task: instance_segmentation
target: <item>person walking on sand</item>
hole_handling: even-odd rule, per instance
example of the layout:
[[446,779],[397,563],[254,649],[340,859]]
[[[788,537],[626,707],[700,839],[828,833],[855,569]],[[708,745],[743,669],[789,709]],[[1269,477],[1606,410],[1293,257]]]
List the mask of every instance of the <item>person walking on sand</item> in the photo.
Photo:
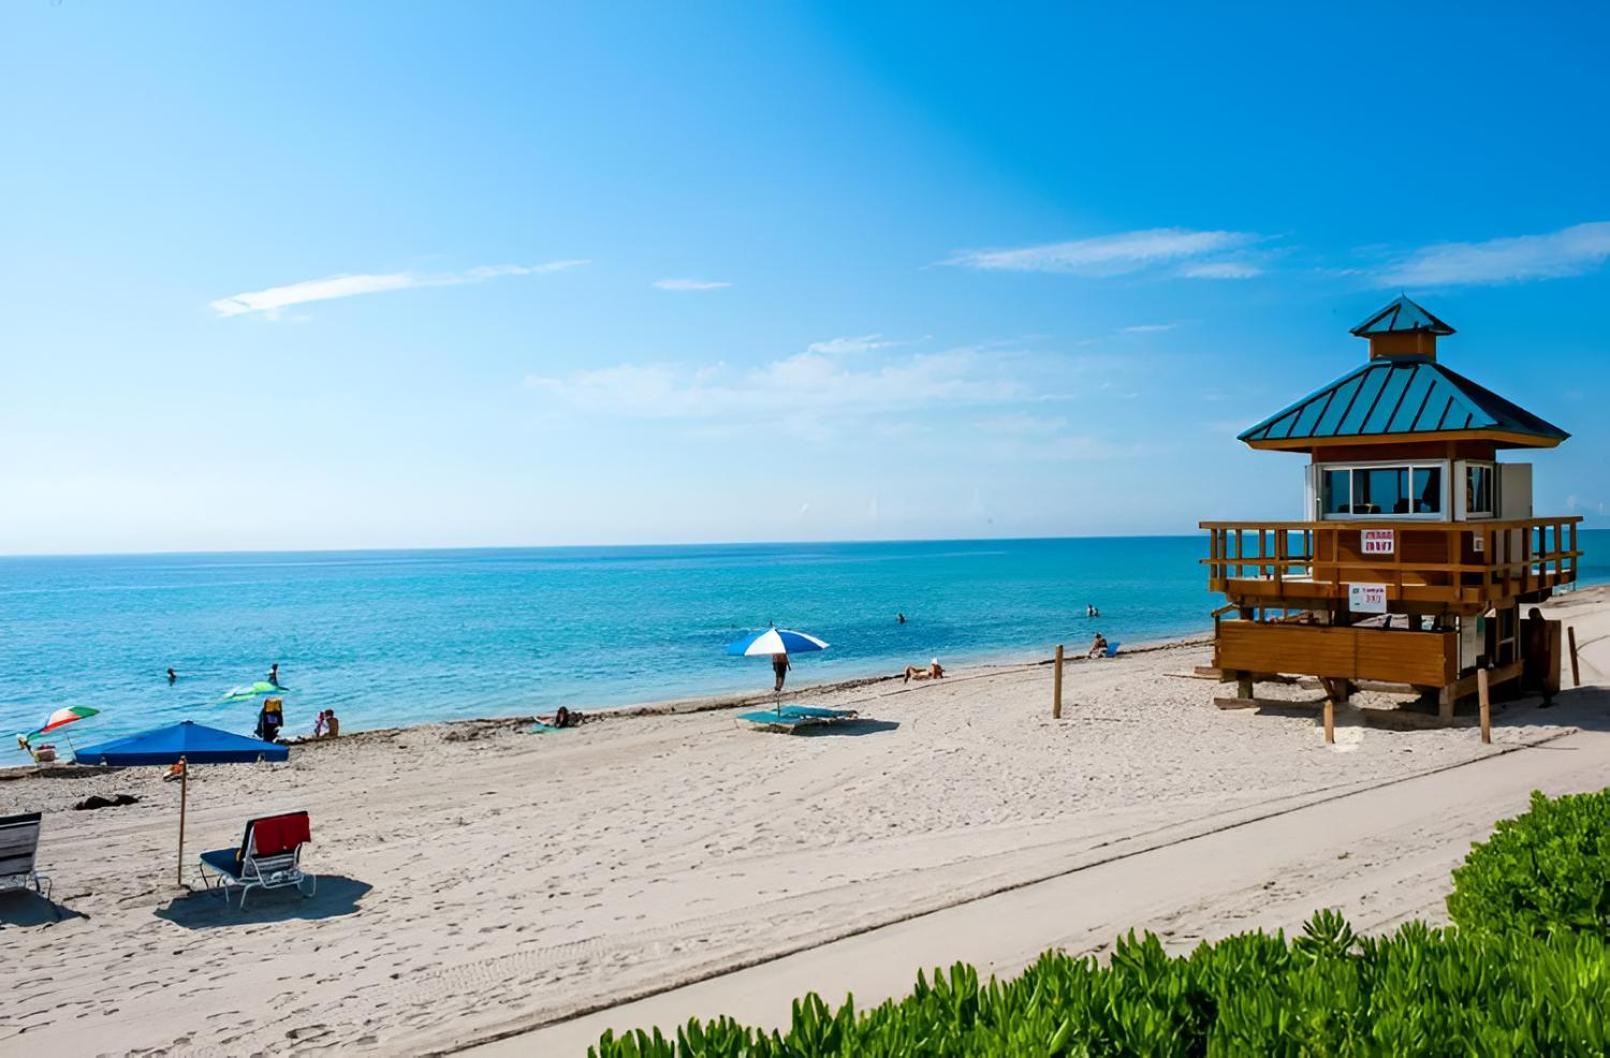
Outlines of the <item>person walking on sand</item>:
[[773,654],[771,658],[775,679],[774,693],[782,693],[787,673],[791,667],[788,655],[785,651],[784,653]]

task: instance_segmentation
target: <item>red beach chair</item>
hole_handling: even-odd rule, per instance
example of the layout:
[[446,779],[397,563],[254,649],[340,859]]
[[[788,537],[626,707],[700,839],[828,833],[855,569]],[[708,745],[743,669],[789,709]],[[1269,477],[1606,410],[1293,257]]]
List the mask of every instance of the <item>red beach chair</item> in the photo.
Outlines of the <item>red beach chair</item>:
[[316,876],[303,872],[300,866],[300,854],[303,846],[311,841],[309,814],[304,811],[254,819],[248,821],[241,847],[202,853],[200,857],[201,875],[209,889],[216,888],[223,892],[227,905],[230,887],[240,887],[240,906],[243,910],[247,893],[253,888],[267,889],[295,886],[301,892],[304,881],[309,883],[303,897],[311,897],[316,891]]

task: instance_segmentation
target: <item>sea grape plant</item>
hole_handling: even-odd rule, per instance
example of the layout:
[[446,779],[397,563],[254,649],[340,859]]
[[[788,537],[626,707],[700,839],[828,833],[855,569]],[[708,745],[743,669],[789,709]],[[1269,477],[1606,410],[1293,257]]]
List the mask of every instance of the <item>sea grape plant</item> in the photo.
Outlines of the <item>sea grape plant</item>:
[[1610,790],[1551,798],[1534,791],[1528,813],[1498,823],[1490,840],[1474,845],[1463,865],[1453,871],[1454,890],[1446,901],[1451,918],[1463,931],[1475,933],[1514,933],[1542,937],[1563,932],[1591,932],[1610,939]]

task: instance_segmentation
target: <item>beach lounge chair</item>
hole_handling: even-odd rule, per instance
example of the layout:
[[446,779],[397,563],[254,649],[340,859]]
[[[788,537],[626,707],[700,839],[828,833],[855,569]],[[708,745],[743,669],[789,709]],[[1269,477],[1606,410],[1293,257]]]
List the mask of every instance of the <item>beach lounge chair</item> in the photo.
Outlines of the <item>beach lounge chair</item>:
[[792,705],[785,705],[775,709],[754,711],[737,715],[737,719],[746,721],[763,728],[792,731],[808,726],[833,723],[854,719],[859,715],[856,711]]
[[304,897],[311,897],[316,890],[316,877],[301,870],[300,861],[301,848],[311,840],[308,813],[304,811],[248,820],[241,847],[202,853],[200,857],[201,875],[209,889],[216,888],[223,893],[227,906],[230,888],[240,887],[240,906],[243,910],[247,894],[252,888],[269,889],[295,886],[301,891],[303,881],[309,883]]
[[32,888],[35,893],[48,900],[51,888],[49,878],[38,873],[35,866],[42,816],[40,812],[0,817],[0,891]]

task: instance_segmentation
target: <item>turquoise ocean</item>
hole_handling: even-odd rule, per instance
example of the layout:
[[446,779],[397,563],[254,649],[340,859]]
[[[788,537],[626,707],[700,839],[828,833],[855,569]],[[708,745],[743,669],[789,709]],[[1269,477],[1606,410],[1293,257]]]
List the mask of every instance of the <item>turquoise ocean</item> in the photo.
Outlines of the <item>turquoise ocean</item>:
[[[561,704],[586,710],[668,698],[770,689],[767,662],[725,656],[725,643],[772,622],[818,634],[832,649],[798,658],[790,681],[801,684],[890,672],[937,657],[946,665],[1048,655],[1056,642],[1084,645],[1095,631],[1128,643],[1206,632],[1217,599],[1205,587],[1205,535],[1190,536],[964,541],[0,558],[0,764],[25,761],[10,735],[36,729],[53,708],[89,705],[103,712],[67,729],[79,746],[184,718],[244,733],[254,726],[257,702],[222,703],[229,688],[263,679],[274,661],[281,665],[288,735],[308,733],[317,710],[334,707],[346,730],[547,711]],[[1583,532],[1582,583],[1610,580],[1610,529]],[[163,673],[171,665],[181,676],[171,687]],[[1101,608],[1099,620],[1085,617],[1087,603]]]

